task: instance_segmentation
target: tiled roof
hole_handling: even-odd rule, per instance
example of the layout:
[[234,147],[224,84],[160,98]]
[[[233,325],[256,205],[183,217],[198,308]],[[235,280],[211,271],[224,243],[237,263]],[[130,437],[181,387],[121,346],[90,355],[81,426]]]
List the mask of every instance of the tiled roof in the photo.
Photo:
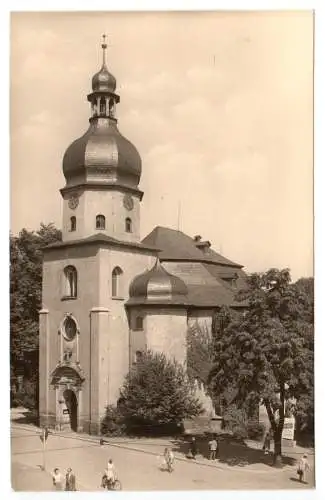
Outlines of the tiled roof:
[[[187,300],[189,305],[200,307],[217,307],[222,305],[226,305],[234,307],[242,307],[246,304],[235,302],[235,296],[238,289],[234,289],[215,274],[210,274],[210,268],[217,268],[216,264],[208,264],[197,262],[184,262],[166,261],[163,263],[165,270],[182,279],[186,285],[188,290]],[[219,268],[223,269],[221,265]]]
[[142,240],[142,243],[146,245],[154,246],[160,249],[159,255],[160,261],[169,260],[184,260],[200,262],[213,262],[225,266],[233,266],[240,269],[242,266],[231,261],[222,256],[211,249],[208,249],[204,252],[196,247],[194,239],[180,231],[164,227],[157,226],[153,231]]

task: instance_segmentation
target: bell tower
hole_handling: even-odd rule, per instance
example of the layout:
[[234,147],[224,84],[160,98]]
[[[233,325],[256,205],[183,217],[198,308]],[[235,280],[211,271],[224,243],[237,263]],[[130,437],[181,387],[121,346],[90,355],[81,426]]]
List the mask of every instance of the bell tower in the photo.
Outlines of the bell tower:
[[40,365],[39,410],[41,423],[48,425],[52,423],[59,428],[98,434],[108,404],[116,404],[120,388],[129,369],[130,351],[130,337],[129,318],[125,307],[130,283],[135,276],[152,266],[157,249],[140,243],[140,204],[143,194],[138,187],[141,175],[141,158],[136,148],[118,131],[116,109],[120,99],[116,92],[116,80],[107,68],[106,57],[106,37],[102,37],[102,66],[92,79],[92,91],[87,97],[90,107],[89,129],[68,147],[63,157],[63,171],[66,183],[61,192],[63,200],[63,241],[44,248],[42,304],[39,327],[39,361]]
[[69,241],[82,239],[101,233],[121,241],[130,242],[140,242],[140,204],[143,194],[138,187],[140,181],[142,165],[140,156],[136,148],[119,132],[117,124],[117,105],[120,101],[120,97],[116,92],[116,79],[107,68],[106,55],[107,47],[106,38],[103,34],[102,51],[102,65],[99,71],[92,77],[92,91],[87,97],[90,107],[89,127],[85,134],[71,144],[66,151],[63,160],[63,171],[66,181],[66,186],[60,191],[63,198],[63,241]]

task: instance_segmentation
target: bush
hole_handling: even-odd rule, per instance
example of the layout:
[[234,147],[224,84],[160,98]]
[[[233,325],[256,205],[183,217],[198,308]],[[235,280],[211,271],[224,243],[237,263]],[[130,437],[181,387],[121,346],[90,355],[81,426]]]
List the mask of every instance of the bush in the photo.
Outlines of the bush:
[[[202,411],[201,406],[195,395],[194,387],[190,382],[182,365],[174,360],[170,360],[162,353],[154,353],[147,351],[127,375],[120,393],[120,398],[118,406],[118,414],[122,419],[117,418],[119,426],[124,425],[126,432],[141,435],[172,435],[180,433],[180,427],[184,419],[199,415]],[[114,423],[114,415],[109,415],[104,426]]]
[[263,439],[266,429],[265,425],[262,423],[251,421],[252,422],[248,422],[247,429],[247,437],[250,439],[260,441]]
[[120,412],[118,408],[111,405],[106,408],[106,413],[101,423],[101,434],[104,436],[120,436],[126,434],[126,428],[123,417]]

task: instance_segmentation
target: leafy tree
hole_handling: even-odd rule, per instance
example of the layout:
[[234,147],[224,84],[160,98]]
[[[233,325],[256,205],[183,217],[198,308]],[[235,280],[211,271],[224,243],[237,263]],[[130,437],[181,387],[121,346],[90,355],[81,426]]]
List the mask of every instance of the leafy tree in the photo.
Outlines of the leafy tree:
[[128,428],[141,429],[153,429],[162,430],[169,426],[174,426],[181,423],[183,419],[192,417],[201,413],[201,407],[199,401],[195,398],[193,386],[190,382],[182,365],[174,360],[170,360],[162,353],[155,353],[148,351],[143,353],[142,357],[130,371],[126,377],[123,387],[121,388],[118,408],[126,423]]
[[248,305],[246,312],[234,318],[215,341],[215,362],[209,376],[211,391],[221,395],[233,392],[232,403],[252,411],[262,401],[265,406],[273,433],[275,446],[274,463],[281,464],[281,441],[285,415],[285,400],[289,395],[297,399],[298,405],[313,392],[313,325],[311,321],[311,299],[306,286],[307,282],[291,284],[289,270],[271,269],[265,273],[251,275],[247,279],[247,289],[241,291],[238,298],[247,301]]
[[38,314],[41,307],[42,281],[42,260],[44,247],[51,243],[61,239],[61,232],[52,224],[42,224],[37,232],[22,229],[18,236],[10,235],[10,369],[12,384],[18,375],[23,375],[30,380],[36,380],[38,375]]
[[187,338],[187,372],[189,379],[193,382],[196,380],[205,386],[207,383],[208,376],[212,367],[213,357],[213,344],[211,336],[206,328],[203,327],[196,323],[188,327]]

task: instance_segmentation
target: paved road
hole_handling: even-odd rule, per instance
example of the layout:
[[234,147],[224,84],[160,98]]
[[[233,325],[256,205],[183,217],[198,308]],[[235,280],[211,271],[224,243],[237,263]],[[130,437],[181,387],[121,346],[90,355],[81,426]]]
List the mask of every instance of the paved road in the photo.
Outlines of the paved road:
[[304,489],[312,486],[313,480],[312,473],[308,479],[310,485],[303,485],[295,481],[295,467],[289,467],[279,470],[264,466],[253,469],[246,467],[233,467],[225,465],[219,465],[215,467],[202,463],[198,464],[184,460],[176,460],[175,471],[171,474],[161,471],[157,454],[161,451],[161,447],[150,446],[151,453],[129,449],[136,446],[135,442],[121,446],[99,446],[98,442],[85,441],[68,436],[51,435],[48,439],[46,457],[46,472],[41,471],[40,466],[42,462],[42,446],[36,428],[27,429],[16,424],[12,429],[12,486],[15,491],[52,491],[51,472],[57,466],[64,472],[68,466],[73,468],[77,477],[77,486],[79,491],[98,491],[102,473],[108,458],[111,457],[116,465],[124,490],[135,491],[158,490],[245,489]]

